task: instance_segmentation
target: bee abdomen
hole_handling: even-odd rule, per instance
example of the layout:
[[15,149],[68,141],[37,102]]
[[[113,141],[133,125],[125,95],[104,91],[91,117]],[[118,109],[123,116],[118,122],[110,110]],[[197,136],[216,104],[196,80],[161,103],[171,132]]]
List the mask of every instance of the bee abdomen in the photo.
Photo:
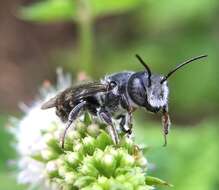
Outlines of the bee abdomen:
[[74,101],[70,99],[66,100],[65,96],[61,96],[57,101],[56,108],[56,114],[62,121],[63,122],[67,122],[68,118],[68,116],[73,108],[73,106],[74,108],[76,104],[77,103],[73,102]]
[[62,122],[67,122],[68,118],[68,115],[69,113],[62,109],[57,108],[56,111],[56,115],[60,118]]

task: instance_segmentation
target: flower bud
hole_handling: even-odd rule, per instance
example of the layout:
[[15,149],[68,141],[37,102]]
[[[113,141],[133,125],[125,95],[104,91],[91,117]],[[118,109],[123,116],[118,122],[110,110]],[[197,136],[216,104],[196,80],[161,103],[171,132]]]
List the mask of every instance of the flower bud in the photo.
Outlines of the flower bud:
[[88,136],[84,138],[83,141],[84,149],[85,153],[89,154],[89,155],[93,154],[93,153],[95,149],[95,139],[93,137],[89,136]]
[[46,165],[46,170],[47,174],[51,177],[58,177],[58,167],[56,161],[49,161]]
[[75,152],[68,152],[66,156],[65,157],[68,163],[71,165],[75,166],[80,162],[80,158],[79,153]]
[[93,158],[94,157],[96,161],[96,162],[100,162],[102,159],[104,154],[102,150],[98,149],[94,152]]
[[41,155],[43,159],[48,161],[54,159],[58,158],[57,157],[57,154],[53,151],[49,149],[46,149],[41,151]]
[[72,141],[76,139],[80,139],[81,137],[80,133],[77,131],[73,129],[74,130],[69,131],[66,136],[68,138],[72,140]]
[[96,180],[94,177],[86,176],[80,176],[80,178],[79,178],[75,181],[74,185],[80,189],[84,187],[89,186],[90,183]]
[[50,147],[52,151],[53,150],[55,152],[61,153],[60,152],[62,151],[59,146],[59,143],[55,137],[53,133],[46,133],[44,136],[44,140],[48,147]]
[[116,167],[117,161],[115,158],[116,157],[108,153],[107,153],[103,156],[102,161],[102,169],[104,173],[104,175],[108,176],[108,177],[112,176],[114,172]]
[[84,147],[79,141],[75,141],[73,146],[73,150],[76,152],[84,152]]
[[109,146],[105,149],[106,151],[107,152],[112,155],[115,156],[119,155],[118,154],[117,150],[114,148],[110,146]]
[[62,165],[63,166],[59,166],[58,171],[59,176],[63,177],[64,179],[67,172],[68,173],[69,172],[66,166]]
[[102,176],[97,179],[98,184],[102,185],[100,186],[105,186],[106,182],[107,184],[108,179],[106,177]]
[[83,175],[92,176],[93,177],[97,177],[99,175],[99,171],[97,170],[93,164],[89,163],[85,163],[84,166],[83,164],[79,170]]
[[75,125],[75,129],[83,136],[84,136],[87,129],[86,130],[86,126],[83,122],[77,121]]
[[123,154],[123,156],[121,160],[121,165],[119,166],[133,166],[135,161],[134,157],[128,154]]
[[141,167],[144,168],[146,168],[148,164],[148,162],[146,158],[142,156],[140,158],[136,160],[136,164]]
[[130,154],[131,153],[132,153],[134,145],[134,142],[129,138],[126,137],[122,140],[124,140],[123,143],[125,143],[121,145],[126,148]]
[[[69,139],[65,138],[64,143],[64,150],[67,151],[71,151],[73,146],[73,142]],[[62,144],[62,141],[60,141],[59,145],[61,148]]]
[[77,177],[73,172],[67,172],[66,174],[65,172],[64,179],[67,184],[74,184],[75,181]]
[[98,125],[96,124],[92,124],[88,126],[87,129],[88,134],[92,136],[93,137],[97,137],[100,132],[100,129]]

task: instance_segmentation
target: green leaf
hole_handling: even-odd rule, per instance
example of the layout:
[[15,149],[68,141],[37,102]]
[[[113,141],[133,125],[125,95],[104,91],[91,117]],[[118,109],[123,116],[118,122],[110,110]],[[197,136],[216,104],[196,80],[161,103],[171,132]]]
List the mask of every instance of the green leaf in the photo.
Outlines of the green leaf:
[[168,183],[168,182],[165,181],[155,177],[149,176],[147,176],[146,179],[146,183],[147,185],[162,186],[167,186],[172,187],[173,185]]
[[21,7],[18,13],[18,16],[22,19],[32,21],[44,22],[59,21],[64,21],[71,20],[75,17],[76,13],[76,7],[74,1],[70,0],[46,0],[48,1],[43,1],[37,2],[27,7]]
[[92,13],[95,17],[99,17],[107,15],[119,14],[123,13],[127,11],[129,11],[137,7],[143,1],[141,0],[110,0],[106,1],[98,0],[91,0],[91,3]]

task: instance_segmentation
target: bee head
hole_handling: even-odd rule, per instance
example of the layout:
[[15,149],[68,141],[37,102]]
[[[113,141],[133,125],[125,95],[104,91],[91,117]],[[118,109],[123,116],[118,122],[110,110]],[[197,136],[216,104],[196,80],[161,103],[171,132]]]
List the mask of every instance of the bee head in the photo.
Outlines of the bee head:
[[173,69],[164,76],[162,75],[153,75],[150,69],[139,55],[136,55],[136,56],[140,63],[144,66],[145,70],[144,73],[145,77],[143,78],[142,76],[143,82],[143,86],[146,93],[145,95],[147,106],[148,104],[148,109],[152,111],[155,110],[159,110],[160,108],[165,106],[168,102],[168,96],[169,92],[167,84],[167,79],[179,69],[188,64],[194,61],[202,58],[207,57],[207,55],[203,55],[195,57],[184,62],[180,64]]
[[160,108],[166,105],[168,102],[169,89],[168,88],[167,81],[166,81],[162,83],[161,82],[164,77],[160,75],[152,75],[150,79],[151,83],[151,85],[146,87],[147,101],[150,105],[151,107],[156,108]]
[[162,107],[166,105],[168,101],[168,96],[169,92],[167,84],[167,81],[163,82],[161,82],[164,78],[164,76],[152,74],[151,70],[150,69],[139,55],[136,55],[137,58],[143,66],[144,66],[145,70],[142,77],[141,76],[142,83],[145,93],[145,105],[147,105],[146,108],[150,111],[154,112],[155,110],[157,111]]

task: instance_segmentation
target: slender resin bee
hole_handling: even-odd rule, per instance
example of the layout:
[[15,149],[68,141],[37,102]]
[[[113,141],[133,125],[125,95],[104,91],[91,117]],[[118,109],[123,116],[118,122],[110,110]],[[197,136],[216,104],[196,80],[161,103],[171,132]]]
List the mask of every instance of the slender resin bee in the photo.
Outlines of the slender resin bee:
[[166,136],[168,133],[170,126],[170,118],[168,112],[168,101],[169,89],[167,84],[167,80],[172,74],[185,65],[202,58],[207,57],[207,55],[201,55],[186,61],[179,65],[168,73],[167,75],[162,75],[152,74],[150,69],[141,58],[139,55],[136,55],[137,58],[144,67],[144,71],[137,72],[129,71],[121,72],[106,76],[98,82],[91,82],[74,86],[67,89],[62,92],[42,105],[42,109],[46,109],[54,107],[56,108],[56,113],[62,121],[67,123],[62,140],[62,147],[64,147],[64,141],[66,133],[68,129],[76,118],[85,111],[87,111],[91,114],[100,118],[105,123],[111,127],[109,132],[116,145],[119,141],[117,130],[114,125],[112,118],[119,120],[121,129],[128,134],[132,134],[132,114],[135,109],[139,107],[145,108],[147,111],[155,113],[162,111],[162,117],[163,131],[165,140],[164,145],[167,144]]

